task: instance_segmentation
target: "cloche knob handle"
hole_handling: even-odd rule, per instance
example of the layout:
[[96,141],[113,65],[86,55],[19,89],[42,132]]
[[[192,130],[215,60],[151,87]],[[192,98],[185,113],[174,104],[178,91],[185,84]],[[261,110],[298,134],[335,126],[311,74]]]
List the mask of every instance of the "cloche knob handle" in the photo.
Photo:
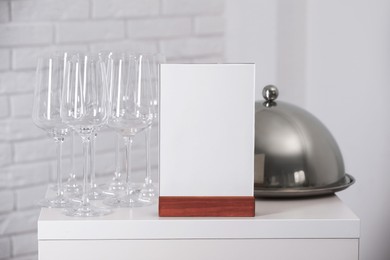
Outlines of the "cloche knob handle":
[[264,87],[262,93],[263,96],[266,101],[271,101],[271,102],[277,99],[279,92],[276,86],[272,85],[268,85]]

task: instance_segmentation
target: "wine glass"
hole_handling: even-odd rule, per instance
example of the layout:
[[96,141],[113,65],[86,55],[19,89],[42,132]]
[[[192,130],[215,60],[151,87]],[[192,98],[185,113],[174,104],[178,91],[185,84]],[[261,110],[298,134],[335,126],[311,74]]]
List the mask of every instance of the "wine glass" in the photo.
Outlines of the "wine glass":
[[[101,186],[104,194],[117,197],[121,195],[126,189],[126,183],[122,181],[121,174],[122,176],[121,167],[121,156],[120,145],[122,141],[121,135],[118,132],[115,145],[115,166],[114,175],[110,183],[102,185]],[[103,51],[104,56],[104,60],[106,64],[107,68],[107,73],[108,85],[114,79],[111,77],[111,73],[113,73],[113,67],[108,65],[114,52],[111,51]],[[110,90],[109,94],[110,96],[112,92]],[[108,99],[111,100],[111,95]]]
[[[107,196],[117,195],[121,192],[125,191],[126,187],[125,183],[121,180],[120,163],[120,146],[121,139],[118,133],[118,137],[115,146],[116,146],[115,151],[115,171],[112,180],[109,184],[104,184],[97,186],[94,180],[94,175],[91,179],[91,186],[93,187],[92,191],[89,196],[90,199],[102,199]],[[100,55],[107,68],[108,68],[108,64],[111,56],[113,52],[109,50],[100,51]],[[106,71],[107,79],[109,79],[111,71],[108,69]],[[95,142],[96,135],[94,140]],[[93,160],[94,162],[94,157]]]
[[126,183],[122,181],[121,174],[122,176],[121,167],[121,158],[120,145],[122,141],[122,136],[118,133],[117,135],[115,147],[115,166],[114,175],[110,183],[102,185],[103,193],[107,195],[119,197],[126,189]]
[[131,151],[133,139],[135,135],[144,130],[152,124],[153,117],[152,94],[152,86],[149,84],[144,84],[144,78],[140,75],[150,73],[147,68],[145,72],[142,63],[142,57],[137,58],[136,56],[124,53],[118,53],[111,56],[109,67],[111,71],[110,80],[110,106],[109,111],[108,126],[119,132],[123,136],[126,147],[126,185],[127,183],[126,195],[107,199],[103,202],[107,205],[125,207],[136,207],[146,205],[139,198],[139,190],[132,185],[131,178]]
[[91,161],[91,143],[96,132],[106,123],[107,119],[108,98],[107,93],[106,68],[104,63],[100,55],[86,54],[76,54],[68,62],[66,77],[62,100],[61,116],[64,122],[80,135],[83,145],[84,164],[83,171],[83,187],[81,204],[77,207],[65,210],[65,215],[85,217],[105,215],[111,212],[109,209],[96,207],[91,204],[88,197],[88,177],[91,173],[92,166]]
[[65,58],[63,54],[56,53],[48,56],[43,56],[38,59],[36,74],[36,82],[32,115],[33,122],[40,128],[45,131],[55,141],[57,148],[57,166],[56,170],[57,174],[56,196],[38,201],[39,206],[54,208],[69,208],[73,203],[64,196],[62,184],[62,147],[64,139],[68,132],[68,127],[63,121],[60,115],[61,105],[61,100],[64,81],[64,74],[66,67]]
[[[157,121],[158,117],[158,110],[159,88],[159,65],[165,62],[165,57],[160,54],[141,54],[140,56],[141,66],[144,68],[140,76],[144,79],[140,82],[144,82],[144,84],[150,84],[152,91],[152,98],[151,103],[153,107],[153,121]],[[152,177],[151,160],[151,156],[150,152],[151,148],[151,139],[152,123],[145,129],[145,137],[146,159],[146,176],[140,192],[140,199],[146,202],[153,203],[157,201],[158,193],[157,189],[153,183]]]
[[[64,191],[71,195],[71,196],[75,196],[79,195],[80,192],[82,187],[77,181],[76,177],[75,156],[75,132],[72,130],[70,134],[70,160],[71,166],[70,171],[68,175],[67,181],[63,184]],[[76,54],[75,52],[65,52],[63,53],[64,57],[64,67],[65,67],[69,58]],[[64,70],[64,80],[66,75],[66,70]]]
[[[76,195],[80,192],[81,186],[81,185],[77,183],[75,169],[74,156],[75,158],[74,151],[74,132],[69,129],[70,135],[70,144],[71,164],[71,168],[67,179],[65,183],[62,183],[62,187],[63,191],[72,196]],[[65,69],[67,62],[67,60],[75,53],[66,51],[64,52],[57,52],[53,55],[60,57],[62,56],[63,66],[62,65],[63,76],[61,76],[63,80],[65,79],[65,75],[66,71]],[[52,185],[51,188],[52,189],[56,191],[58,189],[57,185]]]

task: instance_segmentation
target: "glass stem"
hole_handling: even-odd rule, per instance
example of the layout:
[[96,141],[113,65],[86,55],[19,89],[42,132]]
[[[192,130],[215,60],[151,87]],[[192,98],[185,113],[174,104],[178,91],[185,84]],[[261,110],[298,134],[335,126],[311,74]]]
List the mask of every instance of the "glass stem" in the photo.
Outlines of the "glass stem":
[[124,137],[124,139],[126,147],[126,175],[127,195],[129,195],[131,190],[130,183],[131,185],[131,171],[132,173],[131,164],[131,156],[132,144],[133,140],[132,136],[127,136],[129,137]]
[[118,181],[120,178],[121,173],[120,172],[120,164],[121,160],[120,155],[120,147],[121,137],[118,133],[117,138],[116,146],[115,157],[115,166],[114,181]]
[[83,185],[82,204],[83,206],[88,205],[89,201],[87,191],[88,187],[88,176],[90,172],[90,148],[91,140],[90,136],[84,136],[82,137],[83,149],[84,162],[83,175]]
[[75,142],[75,134],[73,130],[70,136],[71,140],[70,141],[70,148],[71,158],[70,156],[71,164],[71,169],[70,173],[69,178],[70,181],[75,180],[76,177],[75,172],[75,148],[74,150]]
[[55,137],[57,158],[57,170],[56,168],[57,176],[57,195],[58,197],[63,196],[62,181],[62,176],[61,172],[62,166],[62,146],[64,139],[64,137]]
[[90,180],[90,184],[91,188],[93,188],[95,184],[96,175],[95,170],[95,148],[97,133],[93,133],[93,134],[90,147],[91,148],[90,153],[90,159],[91,167],[90,169],[91,173]]
[[151,158],[150,153],[151,147],[151,126],[150,126],[146,129],[145,130],[145,135],[146,153],[146,171],[145,184],[147,185],[151,184],[152,180],[151,175]]

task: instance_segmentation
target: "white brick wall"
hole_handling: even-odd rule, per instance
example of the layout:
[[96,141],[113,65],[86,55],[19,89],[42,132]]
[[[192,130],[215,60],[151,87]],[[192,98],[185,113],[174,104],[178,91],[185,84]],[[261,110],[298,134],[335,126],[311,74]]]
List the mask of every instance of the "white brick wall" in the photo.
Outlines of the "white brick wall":
[[11,46],[37,45],[40,44],[48,44],[52,42],[54,30],[53,26],[50,24],[41,23],[33,24],[29,23],[21,24],[6,24],[2,23],[4,24],[0,24],[0,47]]
[[[45,133],[34,125],[31,119],[36,62],[40,55],[54,51],[69,50],[91,51],[108,50],[123,50],[148,53],[159,52],[166,54],[168,62],[222,62],[224,58],[224,0],[35,0],[0,0],[0,260],[37,260],[37,222],[39,209],[34,207],[34,202],[42,197],[49,182],[53,182],[56,176],[55,143]],[[110,130],[105,129],[99,134],[96,145],[96,173],[100,180],[111,178],[114,170],[114,147],[117,136]],[[140,135],[135,138],[133,149],[133,164],[134,179],[138,181],[144,180],[145,164],[144,136]],[[82,166],[82,152],[80,138],[76,135],[76,173],[81,178]],[[64,142],[63,172],[67,174],[70,168],[69,137]],[[157,173],[157,164],[156,129],[153,129],[152,149],[153,173]]]
[[40,162],[24,163],[16,163],[8,167],[7,170],[11,177],[12,183],[9,185],[13,188],[30,187],[36,185],[43,184],[47,184],[50,179],[50,169],[51,171],[50,165],[45,161]]
[[70,20],[87,19],[89,15],[89,0],[68,0],[64,1],[42,0],[37,0],[33,1],[29,0],[21,0],[19,1],[11,1],[12,16],[12,20],[17,22],[24,21],[30,21],[34,22],[39,21]]
[[158,0],[144,0],[140,1],[134,0],[113,0],[109,1],[105,0],[93,0],[92,7],[93,5],[92,13],[93,17],[100,18],[108,18],[106,17],[115,18],[127,18],[147,16],[153,16],[158,15],[159,11],[160,1]]
[[13,69],[19,70],[20,69],[35,69],[37,62],[37,58],[41,55],[54,52],[55,51],[87,51],[88,47],[84,45],[78,44],[73,45],[56,45],[41,47],[43,46],[35,47],[26,47],[16,48],[13,50],[12,61]]
[[90,47],[92,51],[107,50],[113,50],[117,51],[132,50],[135,52],[144,52],[153,53],[158,51],[158,43],[154,40],[134,40],[124,39],[126,40],[111,41],[107,42],[91,43]]
[[0,122],[0,140],[3,141],[29,140],[35,138],[42,137],[44,134],[44,132],[36,127],[32,128],[32,118],[11,118],[9,119],[5,119]]
[[1,1],[0,4],[0,22],[8,22],[9,20],[9,3],[6,1]]
[[38,255],[34,254],[30,254],[26,255],[17,257],[13,257],[12,260],[38,260]]
[[2,190],[4,191],[0,191],[0,213],[3,213],[8,212],[13,210],[14,206],[14,192],[11,190]]
[[120,39],[124,38],[125,30],[125,21],[115,20],[105,20],[103,21],[99,20],[97,21],[87,21],[65,22],[58,24],[57,29],[57,39],[58,43],[67,43],[90,42],[102,40],[107,40]]
[[0,238],[0,259],[5,259],[9,257],[10,257],[11,253],[11,243],[9,238]]
[[25,93],[31,93],[33,90],[34,86],[33,86],[35,78],[35,76],[34,71],[8,71],[4,72],[0,72],[0,94],[4,94]]
[[[41,139],[36,139],[23,141],[14,143],[14,162],[19,163],[30,162],[40,160],[47,160],[54,159],[56,155],[55,142],[50,138],[43,138]],[[36,126],[31,125],[32,128]],[[33,150],[35,152],[30,152]]]
[[194,15],[199,14],[197,15],[212,14],[219,14],[223,12],[224,4],[224,0],[195,0],[197,1],[191,0],[162,0],[162,10],[163,14],[172,15]]
[[2,215],[0,218],[0,225],[2,233],[6,235],[19,234],[24,233],[33,232],[37,230],[37,222],[39,214],[39,209],[30,209],[25,211],[16,211],[7,215]]
[[[6,49],[0,49],[0,71],[3,70],[9,69],[10,67],[10,62],[11,58],[10,51]],[[1,17],[1,13],[0,15]]]
[[202,38],[192,37],[191,38],[162,40],[161,45],[162,52],[169,58],[188,57],[198,57],[214,55],[222,55],[224,46],[223,37],[207,37]]
[[10,105],[11,113],[12,117],[30,117],[31,115],[31,110],[33,106],[33,95],[32,93],[28,93],[26,94],[22,94],[12,95],[10,98]]
[[45,194],[47,189],[47,185],[43,185],[31,187],[27,187],[20,189],[16,189],[15,194],[15,205],[17,210],[19,210],[34,207],[34,203],[35,205]]
[[208,35],[223,34],[224,30],[224,18],[221,16],[205,16],[201,17],[196,17],[195,20],[195,32],[200,35]]
[[25,234],[12,236],[12,254],[16,256],[23,255],[31,253],[36,253],[38,244],[37,241],[37,235],[34,233],[27,233],[29,234]]
[[8,97],[4,96],[0,96],[0,118],[3,118],[8,116],[9,114],[9,106]]
[[12,161],[12,147],[10,143],[4,142],[0,142],[0,167],[3,166],[9,165]]
[[127,35],[131,38],[158,38],[175,37],[190,36],[192,32],[192,19],[189,17],[177,17],[171,18],[163,18],[135,20],[128,21],[127,26]]

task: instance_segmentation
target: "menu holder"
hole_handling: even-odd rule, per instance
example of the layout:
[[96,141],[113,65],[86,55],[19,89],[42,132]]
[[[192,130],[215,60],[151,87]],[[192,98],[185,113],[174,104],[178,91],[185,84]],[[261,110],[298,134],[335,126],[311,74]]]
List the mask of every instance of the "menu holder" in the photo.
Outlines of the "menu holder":
[[160,192],[159,203],[159,216],[164,217],[251,217],[255,215],[254,183],[254,108],[255,64],[162,64],[160,70],[160,78],[159,159]]

